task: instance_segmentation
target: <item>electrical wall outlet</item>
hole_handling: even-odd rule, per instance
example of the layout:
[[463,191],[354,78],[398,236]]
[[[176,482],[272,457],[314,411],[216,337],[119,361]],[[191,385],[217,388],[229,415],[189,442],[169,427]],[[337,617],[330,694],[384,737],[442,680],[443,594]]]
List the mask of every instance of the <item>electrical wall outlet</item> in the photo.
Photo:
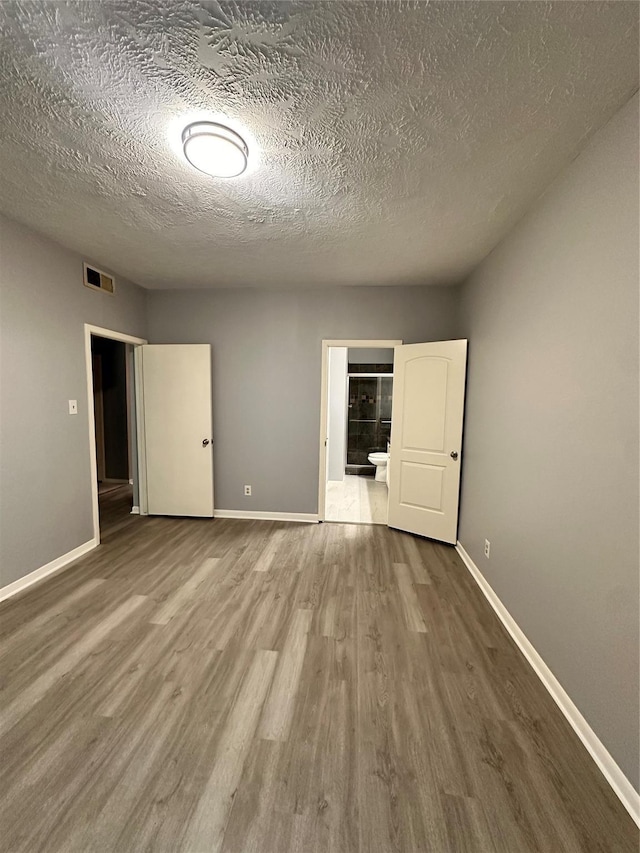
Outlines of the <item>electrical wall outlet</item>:
[[485,538],[484,551],[485,557],[488,558],[490,557],[490,541],[486,539]]
[[244,485],[244,495],[247,496],[251,496],[252,494],[252,486],[250,485]]
[[74,415],[78,413],[77,401],[75,400],[69,400],[68,403],[69,414]]

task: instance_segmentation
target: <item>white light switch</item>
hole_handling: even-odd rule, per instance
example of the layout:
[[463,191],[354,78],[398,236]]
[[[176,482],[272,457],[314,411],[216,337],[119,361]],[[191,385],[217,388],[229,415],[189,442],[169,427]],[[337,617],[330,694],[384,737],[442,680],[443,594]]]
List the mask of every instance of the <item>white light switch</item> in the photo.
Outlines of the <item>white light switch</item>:
[[78,413],[77,402],[76,400],[69,400],[69,413],[70,415],[74,415]]

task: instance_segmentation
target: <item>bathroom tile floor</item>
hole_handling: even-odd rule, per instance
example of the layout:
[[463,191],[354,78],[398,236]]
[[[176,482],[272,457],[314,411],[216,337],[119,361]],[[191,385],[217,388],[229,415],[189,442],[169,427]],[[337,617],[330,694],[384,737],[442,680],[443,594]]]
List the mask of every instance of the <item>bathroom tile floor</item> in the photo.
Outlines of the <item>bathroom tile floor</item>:
[[388,491],[386,483],[376,482],[373,477],[346,475],[343,481],[328,481],[326,490],[325,521],[337,521],[357,523],[387,524]]

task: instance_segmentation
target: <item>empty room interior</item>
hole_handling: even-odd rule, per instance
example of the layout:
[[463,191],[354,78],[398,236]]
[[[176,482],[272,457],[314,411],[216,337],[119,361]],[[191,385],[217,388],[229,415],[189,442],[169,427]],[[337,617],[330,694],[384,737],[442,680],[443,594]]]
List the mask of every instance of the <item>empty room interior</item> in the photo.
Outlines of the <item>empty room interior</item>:
[[632,853],[640,843],[639,336],[639,5],[635,2],[491,2],[356,0],[285,2],[5,0],[0,5],[0,836],[1,853],[215,853],[585,853]]

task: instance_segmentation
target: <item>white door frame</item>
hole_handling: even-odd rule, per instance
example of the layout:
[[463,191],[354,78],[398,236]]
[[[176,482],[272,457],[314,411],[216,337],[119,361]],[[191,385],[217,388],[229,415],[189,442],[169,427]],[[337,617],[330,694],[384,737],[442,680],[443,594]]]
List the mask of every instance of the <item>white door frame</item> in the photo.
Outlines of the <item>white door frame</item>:
[[318,521],[325,521],[326,479],[326,450],[328,415],[328,351],[330,347],[363,348],[387,348],[391,349],[402,344],[403,340],[369,340],[351,339],[345,340],[323,339],[322,344],[321,369],[321,401],[319,447],[319,480],[318,503]]
[[[147,343],[147,340],[116,331],[84,323],[85,341],[85,355],[87,386],[87,402],[90,456],[90,469],[92,504],[93,526],[96,545],[100,544],[99,504],[98,493],[95,429],[95,416],[93,390],[91,339],[92,335],[138,346]],[[143,438],[140,428],[140,418],[136,416],[136,425],[138,445],[138,470],[136,474],[139,493],[142,501],[144,479],[141,475],[141,461],[144,456],[144,448],[141,442]],[[141,410],[138,404],[139,382],[135,381],[135,390],[136,412]]]

